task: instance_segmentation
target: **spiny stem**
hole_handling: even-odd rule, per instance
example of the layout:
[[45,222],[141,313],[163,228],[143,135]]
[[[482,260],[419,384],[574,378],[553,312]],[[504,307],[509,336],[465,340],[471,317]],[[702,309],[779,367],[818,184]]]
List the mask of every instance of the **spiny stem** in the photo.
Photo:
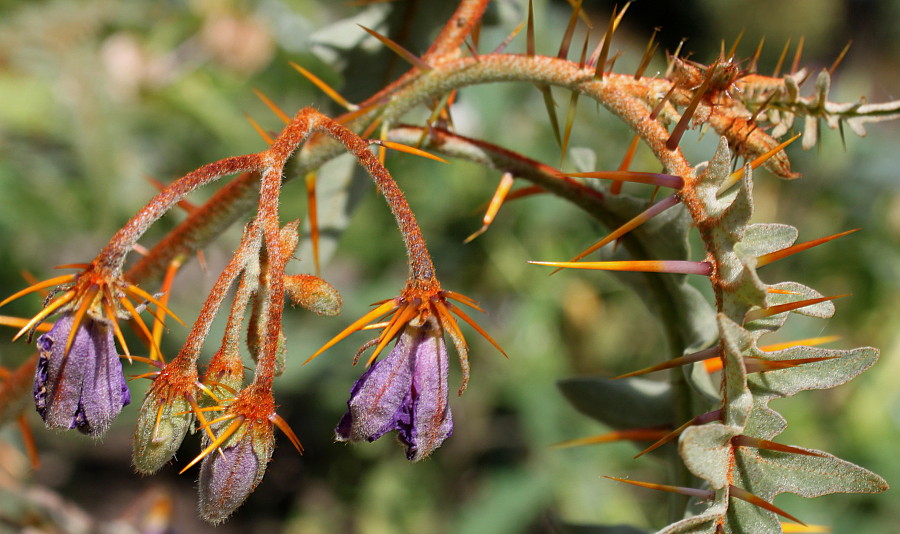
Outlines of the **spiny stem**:
[[158,194],[123,227],[118,231],[100,253],[97,260],[99,268],[115,275],[120,274],[126,257],[146,230],[172,207],[193,191],[224,176],[254,170],[259,167],[260,157],[256,154],[228,158],[203,166],[171,184]]
[[195,365],[200,353],[201,346],[222,303],[228,294],[228,290],[233,282],[241,272],[249,258],[258,253],[260,246],[259,227],[254,222],[245,234],[240,246],[219,277],[210,292],[180,352],[169,364],[185,368]]
[[354,154],[360,163],[367,171],[388,204],[400,229],[407,253],[411,280],[420,281],[429,281],[434,278],[435,272],[432,260],[428,252],[421,230],[403,193],[391,176],[375,155],[368,150],[369,143],[335,121],[325,119],[322,129],[341,142],[347,150]]

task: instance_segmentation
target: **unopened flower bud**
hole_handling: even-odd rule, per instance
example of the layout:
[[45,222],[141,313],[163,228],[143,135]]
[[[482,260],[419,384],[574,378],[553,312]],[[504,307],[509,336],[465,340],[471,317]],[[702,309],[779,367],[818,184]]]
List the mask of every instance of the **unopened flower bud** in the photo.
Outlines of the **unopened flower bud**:
[[339,314],[342,307],[342,298],[338,291],[330,284],[317,276],[306,274],[285,276],[285,291],[292,302],[319,315],[332,316]]
[[[217,399],[225,399],[233,397],[243,387],[244,373],[243,363],[240,352],[223,345],[210,361],[204,374],[202,381]],[[206,395],[201,398],[200,406],[211,406],[217,404],[216,400]]]
[[140,410],[133,440],[133,462],[136,470],[142,474],[153,474],[165,465],[176,453],[194,420],[192,408],[185,395],[173,392],[174,388],[165,387],[154,387],[148,392]]
[[218,450],[210,452],[202,461],[199,480],[199,511],[202,518],[213,524],[221,523],[231,515],[246,499],[262,480],[274,448],[274,433],[272,424],[266,421],[243,425],[220,447],[221,455]]

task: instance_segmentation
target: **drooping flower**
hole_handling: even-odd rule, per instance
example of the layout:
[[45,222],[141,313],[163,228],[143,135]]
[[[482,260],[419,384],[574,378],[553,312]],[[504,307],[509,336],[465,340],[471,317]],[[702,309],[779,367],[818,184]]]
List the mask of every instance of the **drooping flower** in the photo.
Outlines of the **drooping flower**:
[[[381,328],[381,334],[363,347],[357,354],[357,360],[364,349],[376,345],[367,365],[371,366],[353,386],[347,412],[336,429],[336,439],[340,441],[373,441],[393,430],[397,430],[399,439],[407,446],[407,455],[410,460],[417,461],[430,455],[454,431],[448,400],[448,358],[444,335],[448,334],[455,347],[460,365],[462,382],[458,392],[460,396],[466,388],[469,379],[468,346],[454,315],[470,325],[506,356],[501,347],[460,308],[449,301],[454,300],[483,312],[474,300],[464,295],[443,289],[435,278],[425,281],[417,280],[409,281],[399,297],[375,303],[373,309],[347,327],[307,359],[307,363],[344,338],[359,330]],[[394,349],[384,360],[376,362],[378,355],[393,339],[397,339]]]
[[145,336],[152,340],[153,348],[158,354],[158,343],[140,316],[139,308],[143,308],[143,301],[155,304],[158,309],[181,321],[154,296],[122,278],[121,273],[96,260],[89,264],[70,264],[57,267],[83,269],[78,273],[55,277],[32,285],[0,301],[0,307],[23,296],[52,287],[57,288],[42,310],[23,324],[13,340],[27,334],[29,339],[47,318],[56,315],[60,316],[52,329],[38,338],[39,360],[35,370],[34,397],[37,410],[49,428],[76,428],[82,432],[97,437],[103,434],[130,398],[115,343],[116,338],[128,359],[142,359],[131,355],[117,321],[132,318]]
[[71,313],[61,316],[50,331],[38,337],[37,344],[40,354],[35,373],[34,390],[35,406],[48,428],[76,428],[81,432],[98,438],[107,430],[122,408],[130,402],[130,395],[124,378],[119,356],[115,347],[113,327],[86,315],[76,322]]
[[430,455],[454,430],[448,399],[448,357],[442,330],[433,316],[420,325],[406,325],[390,355],[371,366],[353,386],[347,412],[336,429],[336,439],[340,441],[374,441],[390,431],[397,430],[399,439],[407,446],[407,459],[417,461]]

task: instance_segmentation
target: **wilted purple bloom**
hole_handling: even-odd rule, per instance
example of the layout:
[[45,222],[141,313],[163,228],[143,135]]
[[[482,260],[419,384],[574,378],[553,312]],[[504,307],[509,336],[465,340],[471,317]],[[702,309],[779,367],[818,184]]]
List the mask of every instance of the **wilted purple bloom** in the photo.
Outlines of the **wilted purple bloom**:
[[36,344],[41,354],[35,371],[34,394],[36,408],[48,428],[77,428],[80,432],[98,437],[106,431],[124,406],[130,403],[130,397],[114,342],[113,327],[85,315],[78,325],[69,353],[65,355],[65,349],[73,324],[72,314],[63,314],[49,332],[39,337]]
[[336,428],[336,439],[340,441],[373,441],[393,430],[398,430],[398,437],[407,447],[407,458],[413,462],[429,456],[454,431],[448,400],[448,358],[442,330],[432,318],[420,326],[406,326],[388,357],[375,363],[353,386],[348,404],[349,409]]

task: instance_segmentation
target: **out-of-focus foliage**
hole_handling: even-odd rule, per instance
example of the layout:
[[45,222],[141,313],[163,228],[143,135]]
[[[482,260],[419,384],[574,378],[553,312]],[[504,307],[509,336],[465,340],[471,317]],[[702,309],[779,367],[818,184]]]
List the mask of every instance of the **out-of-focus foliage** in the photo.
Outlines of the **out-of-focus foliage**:
[[[304,368],[299,363],[371,303],[393,293],[405,276],[401,240],[381,199],[361,180],[347,202],[358,207],[323,273],[345,296],[342,318],[322,318],[301,310],[287,312],[288,366],[276,388],[281,412],[305,443],[306,457],[279,446],[265,481],[220,532],[457,532],[470,533],[563,532],[561,524],[626,523],[652,528],[666,523],[660,496],[616,485],[599,475],[663,479],[661,463],[631,461],[636,449],[627,443],[555,451],[552,443],[607,431],[569,406],[554,384],[559,378],[615,375],[656,363],[664,345],[657,325],[635,294],[610,277],[568,271],[549,278],[525,260],[568,257],[605,231],[568,204],[552,198],[528,198],[507,204],[489,232],[465,247],[461,241],[480,225],[480,210],[500,176],[464,162],[445,166],[391,154],[387,164],[411,200],[446,286],[463,289],[493,313],[481,321],[511,356],[507,362],[481,340],[472,344],[473,379],[467,394],[453,401],[456,433],[432,459],[412,466],[390,441],[352,447],[334,443],[331,436],[359,370],[350,365],[353,344],[335,349]],[[0,296],[24,286],[21,269],[43,278],[49,265],[89,260],[123,222],[154,193],[147,175],[166,182],[210,160],[259,150],[263,143],[242,116],[249,114],[271,131],[281,126],[250,90],[257,87],[290,113],[309,104],[334,111],[327,99],[286,64],[290,59],[310,69],[355,101],[366,96],[406,68],[352,23],[332,24],[348,17],[372,27],[387,16],[394,38],[420,53],[451,7],[411,0],[369,6],[309,1],[80,2],[0,2]],[[784,184],[758,170],[754,188],[756,220],[797,225],[804,240],[862,226],[863,231],[835,246],[824,246],[767,268],[770,280],[797,279],[830,294],[850,292],[824,330],[844,337],[837,348],[871,345],[883,348],[879,365],[844,389],[804,394],[775,407],[791,421],[784,441],[820,448],[873,469],[895,486],[900,480],[894,445],[900,433],[900,392],[894,383],[900,370],[900,182],[897,178],[897,124],[871,126],[868,140],[847,136],[845,152],[837,133],[826,130],[820,147],[790,155],[804,179]],[[856,42],[835,77],[837,100],[897,98],[887,89],[900,87],[900,37],[895,26],[900,7],[885,1],[846,25],[845,14],[859,12],[857,3],[824,2],[810,15],[800,3],[723,3],[696,0],[677,4],[682,20],[641,2],[632,6],[614,45],[623,51],[619,65],[636,65],[651,27],[663,24],[664,44],[695,35],[687,45],[701,61],[713,58],[723,36],[729,45],[742,25],[746,30],[741,55],[752,55],[758,36],[767,35],[761,68],[773,68],[786,36],[804,36],[807,59],[827,67],[851,36]],[[102,444],[46,431],[29,412],[43,460],[39,470],[28,471],[15,427],[0,428],[0,529],[60,516],[73,532],[82,524],[138,521],[151,507],[171,507],[171,527],[178,532],[213,531],[195,518],[194,471],[178,477],[176,465],[149,479],[134,475],[129,457],[134,412],[127,409]],[[560,161],[539,93],[527,85],[495,85],[464,90],[452,116],[461,133],[490,139],[552,165]],[[834,531],[891,532],[900,517],[890,498],[849,495],[808,500],[784,495],[775,504],[812,523],[830,525]],[[582,102],[572,144],[594,150],[598,168],[616,168],[631,136],[604,112]],[[213,281],[194,261],[173,289],[173,309],[189,317]],[[493,48],[525,16],[522,2],[498,2],[480,37],[483,49]],[[554,53],[569,15],[564,5],[538,3],[538,48]],[[792,317],[774,342],[820,335],[824,324]],[[301,217],[306,213],[302,183],[286,185],[284,216]],[[0,365],[13,368],[30,355],[33,345],[1,343]],[[217,272],[239,229],[205,252],[211,271]],[[712,153],[711,139],[682,143],[699,160]],[[655,171],[655,159],[640,151],[631,169]],[[24,316],[40,303],[37,297],[3,311]],[[588,6],[602,28],[607,6]],[[173,324],[169,353],[186,332]],[[666,68],[659,55],[647,73]],[[522,35],[509,48],[525,50]],[[132,395],[139,399],[144,386],[137,382]],[[328,188],[327,167],[319,179]]]

